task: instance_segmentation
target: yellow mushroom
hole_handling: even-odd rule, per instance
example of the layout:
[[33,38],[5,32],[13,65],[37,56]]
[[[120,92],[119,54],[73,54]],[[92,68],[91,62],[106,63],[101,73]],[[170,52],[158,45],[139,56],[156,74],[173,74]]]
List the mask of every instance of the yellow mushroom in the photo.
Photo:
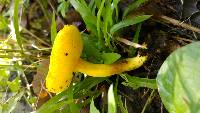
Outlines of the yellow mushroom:
[[110,76],[115,74],[119,74],[125,71],[129,71],[137,68],[141,66],[146,61],[147,57],[145,56],[139,56],[139,55],[133,58],[129,58],[121,60],[112,64],[94,64],[86,61],[80,58],[81,52],[82,54],[83,45],[80,33],[78,29],[75,26],[71,25],[67,25],[61,30],[60,30],[55,39],[51,54],[50,59],[49,71],[46,78],[46,86],[49,92],[57,93],[60,92],[68,88],[71,82],[73,76],[73,72],[79,72],[89,75],[87,76],[99,77],[103,77]]
[[81,54],[82,53],[83,45],[81,38],[81,36],[79,31],[75,26],[71,25],[65,25],[63,29],[59,31],[55,39],[51,54],[50,58],[50,62],[49,69],[46,79],[46,86],[48,90],[49,91],[55,93],[60,92],[67,88],[70,84],[73,76],[73,72],[77,64]]

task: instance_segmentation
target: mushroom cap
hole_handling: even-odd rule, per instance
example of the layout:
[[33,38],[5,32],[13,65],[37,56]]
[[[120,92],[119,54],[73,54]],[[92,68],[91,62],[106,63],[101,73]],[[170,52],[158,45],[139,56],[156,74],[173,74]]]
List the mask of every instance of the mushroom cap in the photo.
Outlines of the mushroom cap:
[[46,79],[46,86],[48,90],[49,91],[55,93],[61,92],[62,91],[69,87],[70,84],[73,76],[73,72],[82,52],[83,46],[81,35],[77,27],[73,25],[65,25],[63,29],[59,31],[55,39],[50,58],[50,62],[49,69]]

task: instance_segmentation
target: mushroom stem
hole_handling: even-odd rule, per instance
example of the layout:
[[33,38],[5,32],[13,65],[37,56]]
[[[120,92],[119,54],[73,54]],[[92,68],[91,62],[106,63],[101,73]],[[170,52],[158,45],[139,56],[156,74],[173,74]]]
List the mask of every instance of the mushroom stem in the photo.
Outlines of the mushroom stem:
[[123,72],[133,70],[140,67],[140,65],[141,67],[146,60],[147,58],[147,56],[139,56],[138,54],[138,56],[131,58],[127,58],[119,61],[112,64],[94,64],[86,61],[80,58],[77,65],[76,64],[75,72],[79,72],[89,75],[87,76],[100,77],[105,77],[110,76],[115,74],[119,74]]

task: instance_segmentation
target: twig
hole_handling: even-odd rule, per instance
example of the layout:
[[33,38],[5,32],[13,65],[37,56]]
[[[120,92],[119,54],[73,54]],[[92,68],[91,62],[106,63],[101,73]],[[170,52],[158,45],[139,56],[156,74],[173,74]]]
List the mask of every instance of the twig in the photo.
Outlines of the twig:
[[158,17],[163,21],[167,23],[170,23],[176,26],[178,26],[186,29],[189,30],[200,33],[200,29],[191,25],[187,24],[172,18],[162,15]]
[[37,0],[37,2],[40,6],[43,12],[44,16],[47,21],[48,23],[49,21],[49,17],[50,17],[48,12],[47,12],[43,6],[43,5],[40,0]]
[[138,48],[147,49],[147,47],[139,44],[135,43],[123,38],[117,38],[117,40],[126,44],[127,45],[134,46],[132,47]]
[[44,44],[48,46],[52,46],[46,42],[42,40],[34,34],[25,28],[23,28],[24,31],[31,35],[31,36],[39,41]]
[[155,92],[155,88],[151,93],[146,102],[143,108],[141,113],[145,113],[145,111],[147,107],[152,101],[154,97]]
[[195,41],[193,40],[184,38],[177,36],[173,37],[171,37],[175,39],[184,41],[192,43],[193,42]]

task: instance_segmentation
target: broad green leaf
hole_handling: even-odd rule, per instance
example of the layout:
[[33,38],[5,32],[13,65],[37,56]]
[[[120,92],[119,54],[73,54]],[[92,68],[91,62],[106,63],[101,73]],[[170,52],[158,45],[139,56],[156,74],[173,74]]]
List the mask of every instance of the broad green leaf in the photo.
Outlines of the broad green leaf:
[[116,113],[116,106],[114,94],[113,89],[113,85],[114,84],[110,85],[108,92],[108,113]]
[[90,113],[100,113],[98,109],[95,107],[93,99],[92,100],[90,104]]
[[125,27],[139,23],[144,21],[150,18],[152,16],[150,15],[138,15],[140,16],[136,16],[132,18],[128,18],[124,20],[123,20],[116,24],[111,27],[110,32],[112,34],[113,34],[120,29]]
[[85,57],[90,61],[96,63],[102,63],[97,61],[101,60],[101,53],[98,47],[97,46],[98,41],[97,40],[95,37],[90,37],[92,36],[83,33],[82,35],[83,39],[82,37],[84,45],[82,56],[83,54],[83,57]]
[[24,90],[20,90],[17,94],[9,98],[6,102],[2,104],[2,113],[10,113],[14,110],[18,103],[18,102],[24,94]]
[[157,76],[157,80],[158,90],[160,94],[162,101],[167,109],[170,113],[200,113],[200,83],[200,42],[195,42],[179,49],[174,52],[165,60],[160,69]]
[[102,58],[104,62],[104,64],[111,64],[118,60],[121,56],[120,54],[116,53],[103,53],[102,56]]
[[154,79],[143,78],[127,75],[129,74],[121,74],[120,76],[125,79],[125,82],[122,83],[123,85],[131,87],[134,89],[136,89],[140,87],[145,87],[153,89],[157,89],[157,87],[156,80]]
[[51,25],[51,40],[52,44],[53,44],[57,34],[56,23],[55,17],[55,13],[53,13],[53,15]]

